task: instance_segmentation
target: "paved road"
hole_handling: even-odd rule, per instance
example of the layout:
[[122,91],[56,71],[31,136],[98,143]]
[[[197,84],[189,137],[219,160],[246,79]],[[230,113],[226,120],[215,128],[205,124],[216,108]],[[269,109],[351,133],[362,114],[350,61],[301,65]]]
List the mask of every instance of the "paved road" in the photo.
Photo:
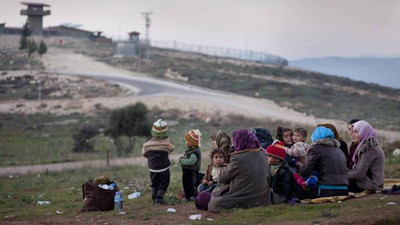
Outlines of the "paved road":
[[81,76],[86,76],[100,79],[108,81],[113,83],[117,83],[122,85],[132,90],[137,95],[141,96],[158,94],[177,95],[189,95],[196,96],[200,94],[216,97],[221,94],[210,92],[210,90],[205,90],[199,87],[181,84],[154,78],[131,76],[119,73],[110,74],[108,73],[95,73],[81,72],[53,71],[46,71],[49,73],[53,73],[66,75]]
[[82,76],[86,76],[106,80],[106,81],[119,84],[131,90],[136,96],[158,96],[183,97],[204,102],[205,101],[220,107],[231,108],[233,112],[244,112],[248,111],[260,118],[271,119],[275,119],[297,123],[315,124],[317,123],[315,118],[286,108],[283,108],[268,100],[258,99],[236,95],[190,85],[177,83],[169,81],[154,78],[126,75],[122,73],[104,73],[74,72],[70,72],[59,70],[53,70],[47,72],[67,75]]

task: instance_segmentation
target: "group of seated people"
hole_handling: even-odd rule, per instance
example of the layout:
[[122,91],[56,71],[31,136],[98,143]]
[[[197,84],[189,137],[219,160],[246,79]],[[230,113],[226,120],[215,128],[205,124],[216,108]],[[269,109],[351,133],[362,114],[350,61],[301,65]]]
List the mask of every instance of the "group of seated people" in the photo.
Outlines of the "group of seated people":
[[349,149],[332,124],[319,124],[313,131],[311,135],[311,144],[306,144],[307,130],[301,127],[293,129],[278,127],[276,141],[272,138],[268,129],[258,128],[252,130],[234,130],[232,136],[232,144],[229,135],[222,131],[218,131],[212,135],[213,143],[215,148],[211,153],[211,163],[207,168],[206,175],[198,188],[196,206],[200,209],[207,209],[212,212],[218,212],[223,209],[256,207],[285,202],[290,203],[296,200],[323,197],[346,195],[350,192],[361,192],[365,190],[378,190],[382,188],[384,183],[384,168],[385,158],[384,153],[378,142],[376,131],[368,122],[361,120],[351,120],[348,125],[348,133],[352,141]]

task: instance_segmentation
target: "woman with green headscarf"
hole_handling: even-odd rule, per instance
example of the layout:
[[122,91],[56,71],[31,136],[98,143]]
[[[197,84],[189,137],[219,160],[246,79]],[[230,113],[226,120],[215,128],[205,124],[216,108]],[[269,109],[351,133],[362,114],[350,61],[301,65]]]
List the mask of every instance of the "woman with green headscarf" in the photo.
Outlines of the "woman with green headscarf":
[[225,158],[225,162],[228,163],[229,163],[230,157],[232,152],[233,152],[231,139],[227,133],[221,130],[219,130],[217,131],[211,135],[211,138],[213,142],[214,147],[223,150],[223,151]]

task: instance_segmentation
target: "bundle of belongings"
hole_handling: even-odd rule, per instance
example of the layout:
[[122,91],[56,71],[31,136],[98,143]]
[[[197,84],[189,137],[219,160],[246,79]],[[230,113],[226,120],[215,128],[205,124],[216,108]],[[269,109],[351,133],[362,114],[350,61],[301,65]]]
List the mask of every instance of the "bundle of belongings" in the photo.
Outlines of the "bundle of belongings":
[[114,198],[115,194],[119,189],[115,182],[111,181],[108,176],[100,176],[93,181],[91,180],[85,182],[82,186],[83,202],[83,206],[80,212],[95,211],[108,211],[114,209]]
[[400,179],[385,179],[385,183],[384,187],[381,191],[382,194],[393,195],[400,195]]
[[346,196],[342,196],[324,197],[307,200],[301,201],[301,203],[315,204],[324,203],[338,203],[338,202],[356,198],[358,198],[366,196],[370,194],[379,193],[391,195],[399,195],[400,193],[400,179],[385,179],[384,187],[380,191],[370,190],[366,190],[360,193],[351,193],[351,192]]

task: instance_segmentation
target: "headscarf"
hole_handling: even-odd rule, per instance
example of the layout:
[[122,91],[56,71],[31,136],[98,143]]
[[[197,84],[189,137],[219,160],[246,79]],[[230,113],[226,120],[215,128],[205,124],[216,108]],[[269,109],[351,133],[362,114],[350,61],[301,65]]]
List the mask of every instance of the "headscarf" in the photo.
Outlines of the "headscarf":
[[311,137],[312,142],[314,142],[322,139],[331,138],[333,139],[334,137],[334,135],[331,129],[321,126],[315,129],[312,134]]
[[363,141],[369,138],[373,137],[377,137],[375,129],[367,122],[363,120],[361,120],[353,124],[353,129],[356,129],[359,135],[360,139],[360,140],[357,146],[354,154],[352,158],[352,162],[354,163],[356,162],[356,158],[357,152],[360,147],[361,146]]
[[215,134],[215,140],[218,148],[223,149],[230,149],[231,144],[231,140],[228,134],[221,130],[218,130]]
[[361,120],[353,124],[353,128],[356,129],[360,137],[360,139],[359,143],[363,142],[364,140],[373,137],[377,137],[375,129],[367,122],[363,120]]
[[262,128],[254,128],[252,131],[256,136],[260,142],[262,148],[265,149],[273,143],[273,139],[269,131],[269,130]]
[[241,151],[247,149],[253,149],[258,148],[260,147],[260,143],[255,134],[249,130],[241,129],[242,130],[237,130],[233,131],[233,136],[234,150],[237,151]]
[[336,128],[333,124],[325,123],[327,124],[319,124],[316,126],[321,127],[321,126],[323,127],[331,129],[331,131],[332,131],[334,135],[334,139],[338,140],[340,140],[338,141],[343,140],[339,135]]

